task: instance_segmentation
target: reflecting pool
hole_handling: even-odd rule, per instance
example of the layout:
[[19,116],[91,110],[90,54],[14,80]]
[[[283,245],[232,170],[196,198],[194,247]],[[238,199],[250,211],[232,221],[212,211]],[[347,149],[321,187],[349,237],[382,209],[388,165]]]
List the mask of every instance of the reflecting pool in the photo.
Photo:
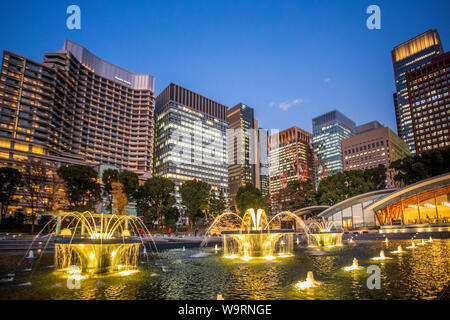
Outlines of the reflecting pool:
[[[417,246],[413,249],[404,249],[401,253],[391,254],[400,247],[405,248],[411,244],[411,240],[369,241],[359,241],[339,247],[329,248],[314,248],[303,246],[295,246],[293,255],[279,260],[254,263],[240,260],[224,259],[222,250],[215,250],[214,246],[196,249],[175,249],[162,251],[145,262],[141,262],[135,272],[117,272],[105,275],[89,275],[79,280],[80,289],[68,289],[68,275],[54,270],[53,254],[43,255],[38,268],[30,269],[25,266],[20,270],[12,271],[22,256],[0,256],[0,299],[200,299],[216,299],[219,294],[226,300],[231,299],[434,299],[450,280],[450,239],[434,239],[425,245]],[[380,267],[381,275],[381,289],[369,289],[366,283],[369,275],[366,270],[369,265],[376,265]],[[315,286],[303,288],[297,284],[306,280],[309,271],[314,275]],[[391,259],[375,261],[371,258],[379,256],[381,250]],[[355,257],[358,262],[359,269],[346,271],[345,267],[352,265]]]

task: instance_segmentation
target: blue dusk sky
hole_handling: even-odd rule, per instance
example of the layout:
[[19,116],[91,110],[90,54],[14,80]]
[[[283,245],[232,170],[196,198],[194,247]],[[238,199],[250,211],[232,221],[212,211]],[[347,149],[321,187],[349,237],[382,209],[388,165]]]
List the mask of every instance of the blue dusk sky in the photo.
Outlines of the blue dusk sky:
[[[156,95],[172,81],[230,107],[242,102],[254,108],[261,127],[284,129],[295,125],[312,132],[312,118],[334,109],[338,109],[358,124],[376,120],[396,131],[395,118],[392,96],[394,85],[391,52],[393,47],[430,29],[438,29],[445,51],[450,45],[450,1],[442,0],[348,1],[344,0],[328,1],[311,0],[295,1],[235,1],[231,0],[175,1],[123,1],[108,0],[70,1],[10,1],[0,0],[0,49],[12,51],[38,61],[43,61],[43,54],[61,49],[65,39],[74,40],[101,58],[135,73],[147,73],[156,77]],[[81,30],[69,30],[66,26],[66,9],[71,3],[81,7]],[[368,30],[366,8],[373,3],[381,8],[381,30]]]

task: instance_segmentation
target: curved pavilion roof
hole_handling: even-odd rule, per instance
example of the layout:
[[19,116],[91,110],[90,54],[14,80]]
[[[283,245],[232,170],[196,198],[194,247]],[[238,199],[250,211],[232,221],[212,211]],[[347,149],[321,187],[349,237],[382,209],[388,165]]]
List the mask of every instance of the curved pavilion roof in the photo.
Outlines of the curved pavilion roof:
[[321,212],[329,208],[329,206],[325,205],[319,205],[315,206],[311,206],[303,208],[301,208],[292,212],[293,213],[299,216],[305,215],[311,213],[315,213],[313,212],[317,211]]
[[403,198],[429,190],[442,186],[450,185],[450,173],[444,174],[427,179],[418,182],[397,190],[397,191],[378,200],[373,203],[366,208],[368,210],[372,210],[377,211],[395,202],[399,201]]
[[377,196],[381,197],[386,194],[392,194],[392,193],[397,191],[399,189],[392,188],[394,189],[387,189],[377,190],[358,195],[355,196],[344,200],[330,207],[324,211],[319,214],[318,217],[327,217],[332,214],[339,210],[339,209],[348,207],[354,203],[357,202],[361,202],[362,199],[368,198],[372,198]]

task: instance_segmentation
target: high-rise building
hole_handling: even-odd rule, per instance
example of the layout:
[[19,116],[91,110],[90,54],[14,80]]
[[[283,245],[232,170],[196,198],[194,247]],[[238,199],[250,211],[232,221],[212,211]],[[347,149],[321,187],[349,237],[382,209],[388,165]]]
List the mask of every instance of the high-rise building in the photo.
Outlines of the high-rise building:
[[269,159],[268,155],[269,145],[268,147],[269,139],[269,135],[267,129],[258,128],[258,142],[259,146],[258,150],[259,154],[259,164],[260,188],[261,192],[264,197],[268,196],[270,192],[269,185]]
[[406,143],[400,138],[389,128],[383,126],[376,121],[356,127],[357,134],[342,141],[342,147],[343,167],[344,171],[353,170],[364,170],[378,167],[382,163],[387,169],[387,180],[386,182],[388,187],[394,187],[393,173],[389,168],[391,162],[404,158],[409,155],[409,149]]
[[228,168],[226,132],[227,128],[227,107],[221,104],[171,82],[157,97],[155,111],[156,127],[155,154],[155,166],[154,171],[155,175],[167,178],[175,182],[176,188],[175,196],[179,206],[181,202],[181,197],[179,191],[181,184],[185,181],[196,179],[209,183],[216,192],[222,191],[227,198],[228,194]]
[[439,35],[437,30],[430,30],[396,47],[391,52],[393,65],[396,91],[394,94],[394,102],[396,117],[398,135],[406,142],[412,154],[415,154],[414,133],[413,133],[411,113],[408,93],[406,79],[406,73],[412,69],[427,63],[433,58],[443,53],[443,47],[440,40]]
[[414,137],[415,150],[417,154],[434,149],[441,149],[450,147],[450,87],[450,51],[432,59],[427,63],[413,69],[406,73],[406,78]]
[[234,199],[239,188],[245,184],[250,183],[258,187],[255,180],[259,180],[255,174],[259,173],[258,151],[257,150],[258,146],[257,141],[258,137],[255,130],[254,109],[242,103],[240,103],[235,106],[227,110],[227,119],[228,125],[227,138],[228,160],[229,197],[230,201],[230,205],[234,205]]
[[45,54],[43,63],[38,62],[8,51],[4,52],[1,70],[0,85],[0,154],[3,166],[22,166],[32,158],[56,167],[62,164],[85,163],[93,165],[106,164],[133,171],[142,176],[151,173],[152,164],[154,89],[154,76],[134,74],[101,59],[74,42],[67,40],[60,51]]
[[[353,135],[355,131],[355,123],[340,112],[336,110],[332,111],[312,119],[313,137],[313,147],[319,161],[324,168],[321,170],[326,170],[328,176],[343,171],[341,143],[343,139],[347,138]],[[317,178],[323,176],[323,172],[316,172]]]
[[310,179],[315,182],[315,174],[314,159],[310,144],[312,138],[311,134],[297,127],[293,127],[274,134],[269,137],[269,184],[271,199],[276,193],[285,188],[290,181]]

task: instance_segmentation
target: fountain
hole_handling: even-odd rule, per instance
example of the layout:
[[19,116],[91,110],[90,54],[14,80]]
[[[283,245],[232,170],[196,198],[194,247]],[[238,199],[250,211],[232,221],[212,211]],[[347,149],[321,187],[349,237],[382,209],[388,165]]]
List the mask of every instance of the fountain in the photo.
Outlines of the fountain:
[[420,245],[425,245],[426,244],[424,239],[421,239],[423,240],[419,243],[417,244]]
[[224,258],[231,259],[240,259],[246,261],[262,259],[270,261],[279,258],[283,258],[291,256],[293,249],[293,236],[294,230],[290,229],[271,228],[276,219],[286,215],[293,217],[295,219],[301,219],[297,216],[289,212],[283,212],[278,214],[269,221],[263,209],[248,209],[242,217],[232,212],[225,213],[216,218],[206,232],[201,247],[205,246],[209,240],[213,235],[221,235],[223,246]]
[[331,248],[338,246],[342,246],[342,239],[343,233],[339,231],[334,228],[334,224],[332,221],[331,223],[324,220],[320,222],[315,222],[310,225],[309,229],[308,244],[311,246],[323,246]]
[[307,276],[306,281],[297,282],[295,286],[299,289],[304,289],[317,286],[318,284],[319,283],[315,281],[313,274],[313,272],[309,271],[307,274]]
[[391,251],[391,253],[396,254],[402,253],[403,251],[401,245],[399,245],[396,251]]
[[430,235],[428,242],[433,242],[433,240],[431,236]]
[[414,249],[415,248],[415,244],[413,240],[411,246],[408,246],[405,248],[410,249]]
[[345,272],[346,271],[358,270],[362,268],[360,267],[359,266],[358,261],[355,257],[353,260],[353,264],[350,266],[344,268]]
[[240,257],[243,260],[248,261],[254,258],[262,258],[268,260],[273,260],[274,256],[283,257],[289,256],[293,250],[293,230],[283,229],[269,229],[269,224],[264,210],[258,209],[256,213],[254,209],[248,209],[243,217],[240,229],[236,230],[226,230],[222,231],[223,247],[225,257],[234,256]]
[[384,260],[391,259],[390,257],[386,257],[384,251],[385,250],[381,250],[380,252],[380,256],[376,257],[373,257],[372,260],[377,260],[375,261]]
[[[59,212],[46,214],[53,217],[42,230],[53,224],[51,232],[42,251],[43,252],[53,236],[55,240],[55,269],[71,274],[75,267],[78,273],[101,273],[118,271],[120,275],[129,275],[135,272],[137,267],[140,247],[144,242],[142,238],[138,236],[140,230],[147,229],[141,220],[137,216],[106,214],[97,214],[89,212]],[[29,249],[27,258],[33,257],[33,251]],[[144,245],[144,255],[147,253]],[[40,237],[41,232],[35,239]]]

